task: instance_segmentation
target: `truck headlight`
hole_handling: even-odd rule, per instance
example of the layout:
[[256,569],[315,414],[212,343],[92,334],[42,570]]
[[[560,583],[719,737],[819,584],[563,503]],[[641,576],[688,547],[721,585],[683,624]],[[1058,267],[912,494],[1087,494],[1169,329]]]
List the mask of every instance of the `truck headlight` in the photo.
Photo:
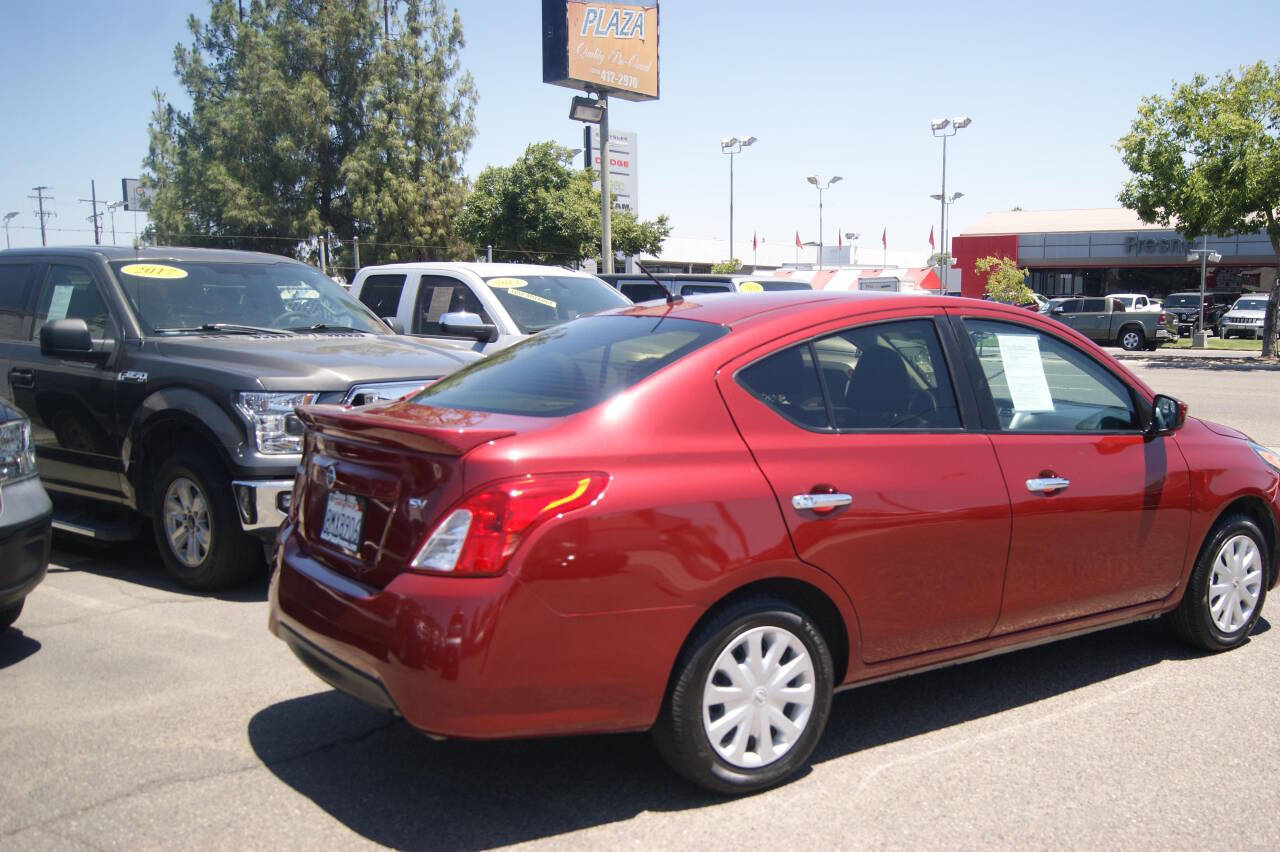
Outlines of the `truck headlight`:
[[250,424],[257,449],[264,454],[296,454],[302,451],[304,426],[294,413],[295,406],[311,404],[317,397],[317,393],[302,393],[242,392],[237,395],[236,407]]
[[25,418],[0,424],[0,484],[4,484],[36,475],[35,455],[30,424]]

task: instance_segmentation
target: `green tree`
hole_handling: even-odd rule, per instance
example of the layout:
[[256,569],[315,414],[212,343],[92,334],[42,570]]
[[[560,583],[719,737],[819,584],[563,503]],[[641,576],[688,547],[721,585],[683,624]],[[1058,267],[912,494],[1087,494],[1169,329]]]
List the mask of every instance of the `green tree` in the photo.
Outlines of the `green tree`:
[[[565,265],[598,256],[600,239],[600,192],[592,186],[592,173],[570,167],[573,156],[568,149],[550,141],[531,144],[511,166],[487,166],[478,177],[457,225],[462,235],[479,249],[493,246],[495,259],[520,259],[540,263]],[[641,221],[630,211],[614,210],[611,216],[612,246],[627,254],[657,254],[671,229],[665,214],[653,220]]]
[[[1129,132],[1116,145],[1132,175],[1119,194],[1119,201],[1145,221],[1174,227],[1190,241],[1209,235],[1267,232],[1280,265],[1280,115],[1280,67],[1260,62],[1212,79],[1197,74],[1190,82],[1174,85],[1168,97],[1154,95],[1143,98]],[[1264,323],[1263,357],[1274,357],[1280,281],[1271,287]]]
[[1032,301],[1033,293],[1026,283],[1026,270],[1019,268],[1014,260],[1005,257],[988,256],[978,260],[975,265],[976,272],[987,277],[985,292],[995,301],[1008,304],[1021,305]]
[[727,261],[717,262],[711,266],[710,272],[720,274],[734,274],[740,272],[742,267],[741,260],[734,258]]
[[212,0],[207,23],[189,18],[193,44],[174,49],[175,71],[192,104],[190,113],[177,109],[157,90],[143,180],[157,190],[151,213],[159,240],[264,250],[298,256],[308,251],[303,241],[328,229],[345,241],[358,234],[364,261],[453,256],[467,251],[453,227],[466,193],[461,163],[474,135],[475,90],[471,76],[460,69],[459,51],[464,44],[459,15],[447,12],[441,0],[398,0],[391,5],[389,38],[384,37],[383,3],[372,0],[252,0],[242,21],[234,0]]

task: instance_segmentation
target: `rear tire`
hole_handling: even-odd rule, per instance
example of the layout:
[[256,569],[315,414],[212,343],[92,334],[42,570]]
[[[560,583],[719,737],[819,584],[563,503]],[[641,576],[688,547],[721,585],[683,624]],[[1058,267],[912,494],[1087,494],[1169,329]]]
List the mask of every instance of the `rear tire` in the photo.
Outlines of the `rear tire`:
[[676,662],[669,691],[652,734],[659,753],[674,770],[696,784],[728,796],[755,793],[785,781],[807,763],[826,725],[833,691],[833,665],[827,643],[811,618],[790,603],[776,598],[762,596],[744,599],[725,608],[695,633]]
[[1195,647],[1212,652],[1230,650],[1244,643],[1260,617],[1270,579],[1267,575],[1270,558],[1265,539],[1255,522],[1244,514],[1235,514],[1222,519],[1214,529],[1191,574],[1182,601],[1169,615],[1169,623],[1174,633],[1183,641]]
[[0,633],[12,626],[22,612],[25,602],[25,597],[12,604],[0,609]]
[[1141,328],[1133,327],[1126,327],[1121,330],[1120,335],[1120,345],[1126,351],[1138,351],[1142,349],[1146,346],[1145,334]]
[[224,590],[241,584],[262,566],[262,550],[259,542],[241,530],[230,481],[220,464],[201,453],[180,450],[164,462],[152,486],[152,522],[158,549],[166,569],[178,583],[190,589],[202,591]]

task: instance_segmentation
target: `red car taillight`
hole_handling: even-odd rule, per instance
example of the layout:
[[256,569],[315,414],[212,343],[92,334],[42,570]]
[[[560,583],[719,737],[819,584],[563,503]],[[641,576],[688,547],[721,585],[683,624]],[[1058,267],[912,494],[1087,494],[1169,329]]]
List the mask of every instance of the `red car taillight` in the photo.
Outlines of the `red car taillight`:
[[610,477],[598,472],[535,475],[492,483],[462,500],[434,529],[408,566],[415,571],[473,576],[500,574],[524,537],[540,523],[592,504],[601,497]]

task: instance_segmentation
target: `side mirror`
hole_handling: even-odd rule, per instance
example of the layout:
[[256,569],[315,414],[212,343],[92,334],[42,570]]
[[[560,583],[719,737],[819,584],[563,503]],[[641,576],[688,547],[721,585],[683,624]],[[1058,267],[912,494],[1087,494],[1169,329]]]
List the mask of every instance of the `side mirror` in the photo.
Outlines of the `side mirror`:
[[108,345],[96,350],[86,321],[82,318],[54,320],[46,323],[40,328],[40,354],[50,357],[81,361],[104,362],[112,350]]
[[382,320],[393,333],[403,335],[405,330],[403,325],[397,317],[381,317]]
[[1065,313],[1065,309],[1061,306],[1059,306],[1052,309],[1052,313],[1056,315]]
[[492,342],[498,340],[498,331],[496,325],[484,323],[478,314],[467,312],[451,312],[441,315],[439,322],[442,330],[445,335],[471,338],[481,342]]
[[1169,434],[1179,429],[1185,424],[1188,408],[1186,403],[1167,395],[1158,394],[1153,398],[1151,422],[1148,427],[1148,433],[1152,435],[1160,435]]

